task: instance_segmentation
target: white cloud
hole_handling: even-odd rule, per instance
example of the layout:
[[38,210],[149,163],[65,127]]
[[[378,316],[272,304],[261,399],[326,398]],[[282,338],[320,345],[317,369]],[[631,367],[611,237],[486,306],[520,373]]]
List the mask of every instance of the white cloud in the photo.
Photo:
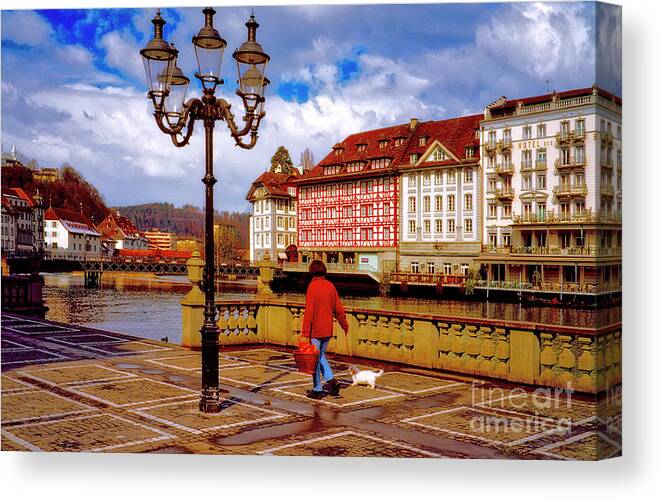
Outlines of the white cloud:
[[127,75],[142,80],[144,77],[144,71],[139,52],[140,48],[133,36],[126,32],[110,32],[103,36],[100,41],[100,45],[106,50],[105,63],[109,66],[118,69]]
[[50,38],[53,33],[52,26],[35,11],[24,11],[2,12],[2,38],[17,43],[32,46],[37,46],[46,43]]

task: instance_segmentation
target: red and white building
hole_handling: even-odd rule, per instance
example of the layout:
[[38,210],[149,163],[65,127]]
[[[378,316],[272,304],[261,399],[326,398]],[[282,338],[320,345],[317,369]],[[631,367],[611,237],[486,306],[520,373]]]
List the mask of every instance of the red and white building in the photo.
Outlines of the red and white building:
[[368,271],[382,270],[385,262],[396,263],[398,242],[398,218],[399,188],[396,168],[404,154],[414,128],[413,123],[353,134],[334,146],[329,154],[312,169],[294,181],[298,189],[298,248],[303,262],[318,258],[330,263],[353,263]]
[[112,212],[97,226],[100,232],[104,243],[111,251],[123,249],[124,250],[147,250],[149,243],[144,234],[140,232],[129,218],[121,216],[119,212]]
[[46,211],[44,217],[44,235],[47,251],[51,258],[60,258],[70,260],[94,260],[101,257],[101,235],[83,213],[57,208],[49,207]]

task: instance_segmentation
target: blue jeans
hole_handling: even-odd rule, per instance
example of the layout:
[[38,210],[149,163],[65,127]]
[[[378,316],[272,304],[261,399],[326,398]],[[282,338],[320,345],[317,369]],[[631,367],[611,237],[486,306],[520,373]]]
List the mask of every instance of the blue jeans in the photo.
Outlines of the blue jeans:
[[325,356],[326,349],[331,338],[332,337],[326,337],[324,338],[312,338],[311,341],[319,350],[319,359],[313,377],[313,390],[320,392],[322,391],[321,376],[326,381],[333,379],[333,372]]

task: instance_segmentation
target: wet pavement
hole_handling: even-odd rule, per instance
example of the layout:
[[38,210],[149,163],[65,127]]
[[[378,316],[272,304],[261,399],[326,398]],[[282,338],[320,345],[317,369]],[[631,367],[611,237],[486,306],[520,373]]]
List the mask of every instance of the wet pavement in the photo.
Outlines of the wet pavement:
[[[201,371],[199,353],[171,344],[77,326],[2,314],[2,450],[75,451],[341,456],[417,457],[593,460],[621,454],[620,392],[594,397],[531,387],[525,387],[441,372],[329,355],[332,366],[343,387],[338,398],[328,395],[318,402],[306,398],[305,393],[311,386],[311,377],[296,371],[291,352],[281,347],[258,345],[224,348],[219,355],[221,383],[224,391],[222,410],[217,414],[202,414],[197,410]],[[351,365],[386,371],[373,390],[364,386],[353,386],[347,369]]]

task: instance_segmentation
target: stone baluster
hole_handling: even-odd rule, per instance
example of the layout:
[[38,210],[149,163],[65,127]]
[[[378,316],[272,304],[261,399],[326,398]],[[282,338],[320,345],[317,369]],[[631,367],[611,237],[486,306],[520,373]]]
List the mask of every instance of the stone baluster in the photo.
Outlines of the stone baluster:
[[554,335],[550,333],[541,333],[540,336],[542,346],[540,354],[540,371],[539,380],[541,384],[553,385],[555,382],[555,376],[554,369],[558,361],[556,351],[554,347]]

